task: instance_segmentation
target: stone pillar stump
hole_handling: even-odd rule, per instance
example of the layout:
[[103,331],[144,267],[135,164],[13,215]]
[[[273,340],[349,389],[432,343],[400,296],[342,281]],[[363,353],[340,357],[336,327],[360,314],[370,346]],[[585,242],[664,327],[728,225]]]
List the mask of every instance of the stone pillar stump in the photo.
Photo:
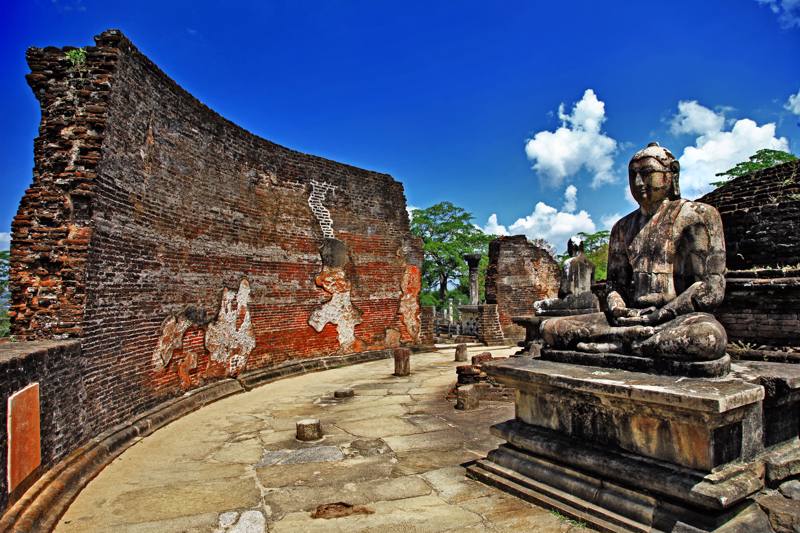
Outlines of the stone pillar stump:
[[400,377],[410,375],[410,359],[411,351],[407,348],[395,348],[393,351],[395,368],[394,375]]
[[314,441],[322,438],[322,433],[321,424],[319,419],[304,419],[296,422],[296,438],[301,441]]
[[455,357],[454,361],[459,362],[467,362],[468,358],[467,349],[467,344],[459,344],[456,346]]

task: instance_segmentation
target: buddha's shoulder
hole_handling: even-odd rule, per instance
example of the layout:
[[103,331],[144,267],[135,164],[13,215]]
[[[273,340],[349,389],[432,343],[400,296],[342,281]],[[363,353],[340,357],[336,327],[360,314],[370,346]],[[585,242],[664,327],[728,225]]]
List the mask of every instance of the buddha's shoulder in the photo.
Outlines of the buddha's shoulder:
[[712,205],[701,202],[687,200],[681,199],[674,202],[680,202],[679,209],[681,217],[685,217],[691,220],[716,221],[720,219],[719,211]]
[[619,219],[612,227],[611,233],[613,234],[622,233],[626,232],[628,228],[629,228],[635,224],[639,213],[639,210],[635,210]]

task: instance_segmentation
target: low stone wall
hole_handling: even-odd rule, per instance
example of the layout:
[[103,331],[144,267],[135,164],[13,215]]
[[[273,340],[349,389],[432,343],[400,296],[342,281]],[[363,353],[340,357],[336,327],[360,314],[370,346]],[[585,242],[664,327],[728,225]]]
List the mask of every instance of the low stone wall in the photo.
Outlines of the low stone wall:
[[[80,341],[65,341],[6,342],[0,344],[0,437],[0,495],[0,511],[6,508],[10,499],[14,499],[27,488],[31,480],[60,460],[85,439],[86,416],[85,407],[86,394],[81,372],[80,357]],[[39,430],[32,429],[24,434],[9,435],[9,398],[31,386],[38,386],[38,392],[34,395],[36,410],[40,415],[38,421],[20,420],[25,426],[15,426],[20,429],[31,428],[31,422],[38,422]],[[25,476],[16,486],[10,487],[8,474],[9,453],[15,447],[12,468]],[[17,418],[27,416],[24,409],[15,408]],[[41,453],[38,461],[34,455],[37,447]],[[23,443],[28,450],[17,449]]]

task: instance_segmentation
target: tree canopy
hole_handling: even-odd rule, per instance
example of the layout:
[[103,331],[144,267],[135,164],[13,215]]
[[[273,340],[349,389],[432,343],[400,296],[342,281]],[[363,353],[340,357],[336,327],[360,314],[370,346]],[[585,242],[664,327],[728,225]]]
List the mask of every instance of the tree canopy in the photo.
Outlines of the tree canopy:
[[745,161],[737,163],[735,166],[725,171],[716,174],[717,177],[724,177],[725,179],[711,184],[718,187],[724,184],[730,179],[742,176],[758,170],[772,167],[780,164],[797,160],[798,158],[791,153],[778,150],[766,149],[761,149],[751,156]]
[[[494,237],[485,234],[471,222],[473,217],[469,212],[449,202],[441,202],[427,208],[412,211],[411,228],[412,233],[422,238],[424,255],[422,273],[422,292],[432,294],[435,289],[438,293],[438,301],[422,303],[436,303],[440,305],[446,301],[448,293],[448,282],[462,280],[459,292],[468,294],[468,287],[464,287],[464,281],[468,275],[468,268],[462,256],[468,253],[479,253],[486,255],[487,243]],[[480,263],[486,264],[485,257]]]

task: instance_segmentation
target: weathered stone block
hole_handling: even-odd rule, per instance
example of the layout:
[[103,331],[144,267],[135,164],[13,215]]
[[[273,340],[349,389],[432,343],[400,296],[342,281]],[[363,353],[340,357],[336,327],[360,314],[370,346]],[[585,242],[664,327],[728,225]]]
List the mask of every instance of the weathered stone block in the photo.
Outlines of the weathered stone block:
[[753,442],[747,429],[754,418],[761,419],[761,401],[764,397],[763,387],[739,381],[721,381],[679,378],[519,358],[483,364],[482,369],[499,382],[518,389],[517,419],[525,423],[605,445],[613,445],[638,454],[702,471],[711,471],[714,467],[734,460],[750,458],[762,448],[761,435]]
[[480,397],[478,392],[473,385],[466,385],[458,388],[455,408],[461,410],[472,410],[479,407]]

